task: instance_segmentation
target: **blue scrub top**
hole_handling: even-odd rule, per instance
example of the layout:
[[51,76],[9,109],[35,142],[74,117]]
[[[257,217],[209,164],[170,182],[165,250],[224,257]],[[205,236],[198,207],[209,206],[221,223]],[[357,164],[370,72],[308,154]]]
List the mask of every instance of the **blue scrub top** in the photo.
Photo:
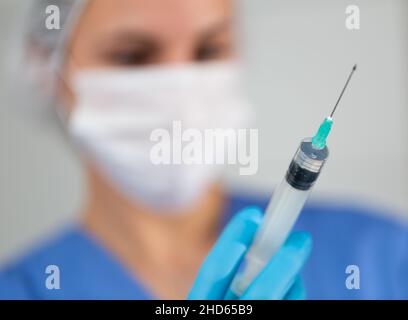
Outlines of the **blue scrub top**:
[[[304,209],[294,229],[307,231],[312,234],[314,244],[312,254],[303,271],[303,277],[309,299],[408,299],[408,227],[382,217],[380,212],[368,212],[361,208],[344,205],[309,204]],[[16,261],[4,267],[0,273],[0,299],[151,299],[155,298],[136,276],[132,274],[109,252],[95,239],[79,226],[74,226],[43,244]],[[253,198],[246,195],[235,195],[228,198],[225,216],[225,223],[239,210],[249,205],[257,205],[262,208],[266,206],[268,199]],[[49,290],[46,286],[46,280],[50,275],[45,272],[48,265],[57,265],[60,271],[60,290]],[[348,289],[346,285],[347,278],[351,276],[346,270],[349,265],[359,266],[359,289]],[[351,275],[356,276],[355,268]]]

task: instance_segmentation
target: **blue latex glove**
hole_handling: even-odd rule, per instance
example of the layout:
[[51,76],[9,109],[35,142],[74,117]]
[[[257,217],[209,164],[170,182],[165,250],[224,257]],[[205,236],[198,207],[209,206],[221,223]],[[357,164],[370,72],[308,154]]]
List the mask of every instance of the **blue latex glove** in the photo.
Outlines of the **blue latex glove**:
[[[257,229],[262,221],[263,215],[259,208],[249,207],[237,214],[225,229],[202,265],[194,284],[189,294],[188,299],[216,299],[222,300],[231,298],[229,287],[242,259],[250,245]],[[305,298],[305,290],[299,274],[310,253],[312,244],[310,235],[304,232],[297,232],[291,234],[285,243],[253,281],[240,299],[285,299],[296,300]]]

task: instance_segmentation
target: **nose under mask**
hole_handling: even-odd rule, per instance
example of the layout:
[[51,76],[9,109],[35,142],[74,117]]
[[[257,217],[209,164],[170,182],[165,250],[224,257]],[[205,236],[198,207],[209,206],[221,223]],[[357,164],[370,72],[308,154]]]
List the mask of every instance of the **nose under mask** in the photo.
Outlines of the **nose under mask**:
[[173,212],[193,204],[222,174],[222,166],[213,164],[153,164],[150,158],[150,152],[155,143],[150,138],[152,131],[159,128],[171,131],[172,123],[179,121],[184,129],[233,129],[248,128],[252,115],[252,111],[242,93],[238,66],[232,62],[223,64],[170,66],[161,66],[122,70],[116,69],[79,71],[72,79],[72,85],[77,101],[68,123],[69,132],[81,150],[88,155],[102,174],[124,195],[131,200],[158,209],[157,212]]

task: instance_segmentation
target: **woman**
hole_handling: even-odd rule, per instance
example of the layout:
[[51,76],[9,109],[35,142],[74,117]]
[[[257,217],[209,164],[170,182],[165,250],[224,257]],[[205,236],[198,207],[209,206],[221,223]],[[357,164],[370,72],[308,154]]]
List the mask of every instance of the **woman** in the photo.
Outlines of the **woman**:
[[[229,285],[262,217],[261,211],[252,205],[264,209],[268,199],[258,199],[243,195],[229,195],[219,181],[219,171],[212,166],[174,166],[154,167],[148,164],[149,149],[148,138],[154,128],[167,128],[175,120],[201,129],[219,127],[246,128],[249,110],[235,86],[235,70],[227,61],[236,59],[232,28],[233,13],[231,1],[225,0],[110,0],[94,1],[67,0],[59,3],[62,17],[61,31],[45,29],[43,19],[28,34],[30,60],[43,64],[43,88],[57,99],[55,108],[82,156],[88,183],[88,197],[79,225],[67,230],[17,261],[6,266],[0,276],[0,297],[6,299],[70,299],[127,298],[131,299],[166,298],[230,298]],[[395,298],[408,297],[407,278],[408,253],[404,246],[408,236],[406,229],[352,208],[344,207],[317,206],[306,208],[295,228],[310,232],[314,239],[314,249],[303,271],[303,277],[310,298]],[[301,232],[292,234],[287,242],[245,293],[243,298],[260,299],[302,299],[305,292],[299,274],[309,255],[311,244],[310,235]],[[345,270],[348,265],[358,266],[362,277],[358,290],[349,290]],[[57,290],[51,290],[47,284],[50,274],[45,272],[48,266],[58,266],[60,280]],[[33,4],[37,17],[52,1],[38,1]],[[219,232],[230,218],[242,209],[218,240]],[[215,246],[197,274],[201,264],[216,241]]]

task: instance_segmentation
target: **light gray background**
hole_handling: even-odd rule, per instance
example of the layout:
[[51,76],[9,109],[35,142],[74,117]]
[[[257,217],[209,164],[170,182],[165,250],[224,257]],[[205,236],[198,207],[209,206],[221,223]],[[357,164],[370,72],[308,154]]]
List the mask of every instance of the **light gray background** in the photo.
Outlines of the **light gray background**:
[[[383,209],[387,213],[402,219],[408,218],[408,150],[406,125],[408,100],[408,0],[301,1],[241,0],[240,5],[242,47],[248,62],[247,85],[258,111],[260,134],[260,166],[258,174],[252,177],[229,176],[230,184],[256,192],[269,193],[281,178],[301,138],[312,135],[322,119],[331,109],[353,64],[358,62],[358,70],[336,116],[335,128],[330,140],[331,158],[317,186],[313,197],[321,201],[349,201]],[[79,163],[58,129],[35,101],[14,82],[7,71],[10,63],[10,52],[17,54],[16,49],[10,50],[10,40],[14,40],[18,32],[14,24],[25,1],[0,0],[0,148],[0,263],[77,215],[84,195],[84,187]],[[350,4],[359,5],[361,12],[361,28],[358,32],[345,29],[345,7]]]

